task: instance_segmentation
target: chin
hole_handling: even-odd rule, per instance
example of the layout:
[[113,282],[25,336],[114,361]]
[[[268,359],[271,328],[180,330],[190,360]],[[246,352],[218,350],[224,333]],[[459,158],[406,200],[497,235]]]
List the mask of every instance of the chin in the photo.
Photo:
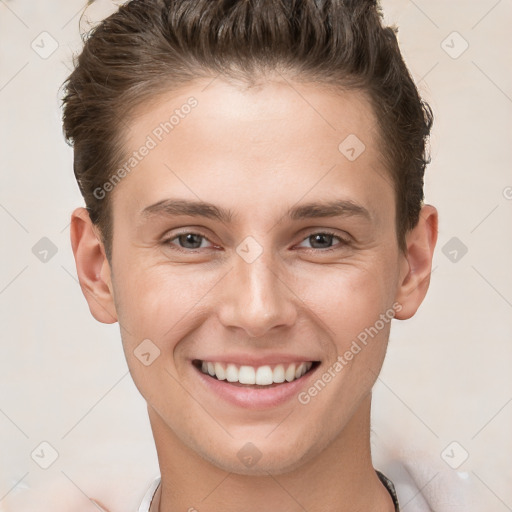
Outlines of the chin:
[[258,441],[242,443],[235,440],[233,450],[226,451],[226,445],[217,451],[202,451],[201,456],[223,471],[239,475],[258,476],[278,475],[292,472],[314,456],[312,450],[308,451],[305,446],[298,450],[298,443],[291,441],[286,445],[279,443],[271,442],[263,438]]

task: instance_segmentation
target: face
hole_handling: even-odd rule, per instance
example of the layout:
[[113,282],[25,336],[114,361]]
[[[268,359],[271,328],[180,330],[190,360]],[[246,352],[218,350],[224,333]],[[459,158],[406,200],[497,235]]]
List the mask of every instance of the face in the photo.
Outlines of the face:
[[[310,460],[341,436],[367,399],[382,365],[393,315],[420,304],[406,305],[402,287],[411,263],[399,252],[395,230],[395,197],[391,180],[382,163],[375,120],[367,99],[359,92],[333,93],[315,85],[269,82],[246,91],[218,79],[191,85],[162,97],[132,118],[126,140],[129,156],[138,153],[131,169],[112,190],[114,229],[112,268],[101,267],[112,298],[112,316],[120,322],[124,350],[134,382],[148,403],[150,413],[168,430],[169,436],[218,467],[235,473],[286,472]],[[261,457],[256,467],[248,464],[245,455]]]

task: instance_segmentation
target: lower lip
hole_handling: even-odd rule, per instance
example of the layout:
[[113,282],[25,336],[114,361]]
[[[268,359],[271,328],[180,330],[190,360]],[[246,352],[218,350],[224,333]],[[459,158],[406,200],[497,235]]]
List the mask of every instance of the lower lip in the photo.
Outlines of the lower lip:
[[297,396],[302,389],[306,386],[313,374],[315,374],[318,366],[309,371],[299,378],[291,382],[285,382],[278,385],[266,388],[257,388],[237,386],[230,383],[225,380],[222,381],[205,374],[199,369],[193,366],[194,370],[198,373],[199,377],[208,390],[213,392],[228,402],[239,407],[250,409],[264,409],[278,406]]

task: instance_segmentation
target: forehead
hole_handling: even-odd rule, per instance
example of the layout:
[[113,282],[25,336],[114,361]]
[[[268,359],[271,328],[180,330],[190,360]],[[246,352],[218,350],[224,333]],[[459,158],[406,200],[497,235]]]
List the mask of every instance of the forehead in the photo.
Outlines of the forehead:
[[[359,90],[344,90],[318,83],[295,83],[284,78],[264,81],[254,85],[234,84],[218,77],[194,81],[176,90],[156,94],[151,100],[134,109],[125,125],[128,129],[125,138],[128,148],[135,148],[143,136],[150,134],[160,142],[172,144],[174,138],[191,136],[197,140],[208,138],[224,145],[230,142],[223,138],[223,131],[237,129],[230,133],[230,139],[235,140],[246,136],[251,145],[268,141],[285,143],[291,140],[299,141],[304,137],[318,143],[322,137],[326,145],[331,146],[348,135],[359,135],[370,149],[377,145],[379,136],[375,116],[366,93]],[[278,140],[271,138],[274,133],[281,134]]]
[[[294,130],[303,128],[305,133],[315,130],[326,131],[340,135],[345,131],[360,132],[371,131],[373,136],[377,135],[375,118],[370,104],[369,97],[364,91],[337,89],[331,85],[316,83],[296,83],[285,78],[270,79],[250,85],[228,81],[218,76],[211,79],[201,79],[186,85],[179,89],[155,95],[150,104],[143,105],[135,110],[136,124],[130,123],[132,128],[149,130],[156,119],[163,121],[168,120],[173,111],[185,108],[187,102],[192,96],[197,102],[197,108],[193,109],[192,123],[194,118],[200,117],[204,123],[208,119],[210,124],[231,123],[239,127],[245,124],[253,132],[272,130],[272,126],[278,127],[280,123],[294,122]],[[181,126],[175,126],[176,131],[185,131],[186,123]]]
[[[366,95],[357,91],[336,91],[317,84],[297,84],[286,80],[270,81],[251,88],[236,86],[217,78],[195,82],[181,89],[164,94],[138,109],[130,119],[126,139],[127,157],[149,143],[151,148],[130,173],[116,188],[116,196],[126,190],[125,200],[141,215],[145,206],[175,195],[187,196],[192,199],[202,198],[213,202],[227,198],[231,189],[238,189],[238,205],[247,207],[249,203],[269,206],[276,202],[297,202],[307,189],[329,195],[341,181],[350,186],[348,192],[367,196],[368,186],[372,181],[381,187],[390,185],[380,152],[376,120]],[[332,193],[333,200],[339,197]]]

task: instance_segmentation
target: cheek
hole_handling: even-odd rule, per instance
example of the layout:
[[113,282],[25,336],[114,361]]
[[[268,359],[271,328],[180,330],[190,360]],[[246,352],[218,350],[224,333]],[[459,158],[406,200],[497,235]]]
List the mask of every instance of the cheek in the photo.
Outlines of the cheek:
[[119,309],[118,314],[120,322],[129,332],[140,338],[140,336],[153,337],[157,341],[165,341],[167,345],[172,344],[172,339],[177,338],[181,330],[190,319],[201,310],[200,301],[212,286],[209,278],[179,267],[172,267],[164,265],[147,267],[141,262],[136,265],[129,267],[118,276],[120,285],[116,287],[115,292],[119,297]]
[[142,396],[152,405],[163,412],[165,407],[160,390],[165,389],[165,397],[173,404],[179,406],[186,397],[177,379],[177,368],[175,364],[176,349],[180,347],[179,342],[201,324],[202,320],[200,300],[212,286],[205,280],[193,278],[194,273],[184,271],[178,267],[172,268],[167,265],[148,266],[140,259],[136,264],[130,265],[126,264],[123,269],[118,269],[114,290],[124,353],[134,382]]
[[385,260],[384,254],[381,258],[375,258],[375,263],[369,262],[356,262],[314,268],[297,276],[295,282],[300,284],[300,290],[297,294],[322,322],[323,326],[328,329],[328,335],[342,345],[353,339],[364,329],[374,324],[376,320],[392,306],[394,294],[394,288],[392,276],[393,272],[382,264]]

